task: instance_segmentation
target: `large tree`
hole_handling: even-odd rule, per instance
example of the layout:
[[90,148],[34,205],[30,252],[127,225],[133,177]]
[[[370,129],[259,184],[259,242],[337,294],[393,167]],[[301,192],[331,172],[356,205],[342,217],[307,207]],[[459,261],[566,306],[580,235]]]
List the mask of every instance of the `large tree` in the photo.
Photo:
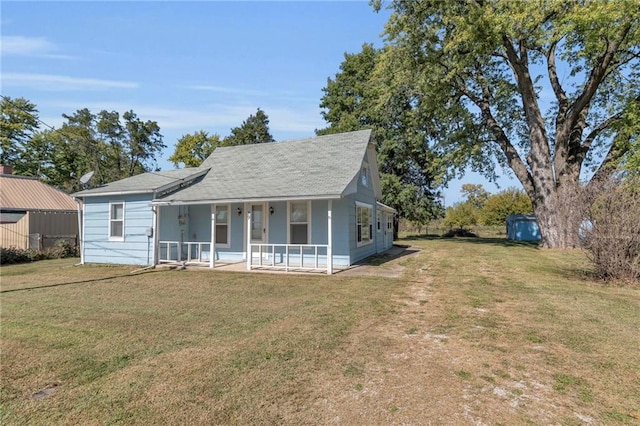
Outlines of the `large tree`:
[[205,130],[201,130],[192,134],[183,135],[178,141],[173,154],[169,159],[177,168],[181,163],[186,167],[198,167],[215,149],[221,142],[218,134],[209,135]]
[[400,217],[421,225],[432,219],[442,215],[443,211],[437,192],[435,191],[436,181],[431,152],[427,145],[423,143],[427,129],[423,124],[415,120],[415,107],[412,93],[401,86],[392,92],[387,90],[387,102],[379,104],[380,93],[388,88],[387,76],[373,74],[382,52],[369,44],[364,44],[361,52],[353,54],[347,53],[335,78],[328,79],[320,105],[322,109],[321,114],[329,126],[315,132],[320,135],[353,131],[368,128],[373,129],[378,146],[378,162],[383,190],[383,202],[397,210],[394,226],[394,233],[396,238]]
[[269,130],[269,119],[266,113],[259,108],[258,107],[256,114],[251,114],[239,127],[231,128],[231,134],[224,139],[222,145],[227,146],[241,145],[261,143],[271,142],[275,141]]
[[18,159],[21,153],[31,137],[38,130],[38,113],[36,105],[23,98],[19,98],[13,99],[6,96],[2,96],[0,102],[0,164],[14,166],[16,171],[20,171]]
[[3,114],[1,119],[3,151],[7,153],[7,163],[13,165],[17,174],[36,176],[48,183],[70,192],[81,189],[80,177],[90,171],[95,172],[91,184],[99,185],[157,168],[156,157],[165,146],[157,123],[153,121],[142,121],[131,111],[125,112],[122,116],[116,111],[102,111],[95,115],[89,109],[81,109],[72,114],[63,114],[65,121],[59,129],[50,128],[43,131],[36,131],[35,126],[38,122],[36,106],[22,99],[14,101],[4,97]]
[[[389,88],[408,86],[420,94],[417,101],[421,121],[431,124],[434,138],[429,141],[443,163],[459,169],[470,165],[490,176],[496,174],[496,162],[511,169],[530,198],[541,230],[543,245],[547,247],[571,247],[577,243],[577,228],[581,220],[567,203],[568,197],[577,192],[583,178],[597,179],[612,172],[617,164],[630,155],[630,148],[638,146],[638,127],[629,125],[640,120],[640,37],[638,4],[635,0],[603,1],[574,1],[556,0],[521,2],[501,0],[422,1],[396,0],[390,3],[393,13],[386,27],[387,47],[377,69],[394,78]],[[378,10],[384,2],[377,0],[374,5]]]

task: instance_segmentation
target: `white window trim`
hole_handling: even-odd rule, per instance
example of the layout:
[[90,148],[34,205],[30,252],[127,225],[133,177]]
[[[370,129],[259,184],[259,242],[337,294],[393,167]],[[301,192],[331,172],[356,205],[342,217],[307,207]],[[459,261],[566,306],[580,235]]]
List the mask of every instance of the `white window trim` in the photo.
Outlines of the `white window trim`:
[[[216,214],[215,226],[218,226],[217,215],[217,211],[218,207],[225,207],[226,205],[227,211],[227,224],[226,222],[227,230],[227,243],[223,244],[214,242],[215,247],[224,248],[231,248],[231,216],[232,218],[231,206],[230,204],[215,204],[215,210],[214,214]],[[218,234],[216,229],[216,236]]]
[[[124,241],[126,233],[125,232],[126,204],[125,201],[109,201],[108,222],[108,241]],[[112,225],[111,227],[113,221],[122,221],[122,236],[112,236],[111,233]],[[119,205],[120,203],[122,206],[122,220],[113,219],[111,218],[113,205]]]
[[312,231],[311,233],[312,219],[312,211],[311,209],[312,205],[311,200],[306,200],[307,206],[307,222],[291,222],[291,204],[294,203],[306,202],[303,200],[299,201],[287,201],[287,244],[291,244],[291,224],[307,224],[307,244],[311,244],[311,239]]
[[380,209],[376,209],[376,216],[377,228],[377,232],[380,233],[383,231],[382,224],[382,212]]
[[[372,244],[374,243],[373,228],[373,209],[374,211],[373,205],[368,204],[356,201],[355,218],[355,238],[357,247],[361,247]],[[371,213],[371,221],[369,225],[370,227],[369,233],[369,237],[368,241],[358,241],[358,224],[359,226],[358,209],[359,207],[369,209]]]

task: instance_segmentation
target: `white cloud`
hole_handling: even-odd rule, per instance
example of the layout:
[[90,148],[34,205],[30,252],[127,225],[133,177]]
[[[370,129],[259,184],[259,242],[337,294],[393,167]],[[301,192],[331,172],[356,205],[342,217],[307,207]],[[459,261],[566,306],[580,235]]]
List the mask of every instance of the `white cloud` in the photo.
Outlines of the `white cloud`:
[[237,88],[220,86],[208,85],[188,85],[183,87],[191,90],[212,92],[219,93],[236,95],[251,96],[267,96],[268,93],[257,90]]
[[134,89],[138,87],[138,83],[125,81],[121,81],[87,78],[79,78],[75,77],[45,74],[25,73],[3,73],[1,76],[1,82],[4,87],[24,87],[37,90],[50,91],[98,90],[115,89]]
[[0,39],[0,53],[7,56],[11,55],[18,56],[31,56],[60,59],[72,59],[72,56],[56,53],[59,51],[59,47],[43,37],[6,36],[2,36]]

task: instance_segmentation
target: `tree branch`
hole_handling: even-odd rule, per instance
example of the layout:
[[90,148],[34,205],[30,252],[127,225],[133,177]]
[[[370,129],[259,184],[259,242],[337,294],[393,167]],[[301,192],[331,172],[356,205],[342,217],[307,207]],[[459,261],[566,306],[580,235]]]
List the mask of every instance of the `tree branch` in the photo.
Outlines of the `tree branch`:
[[627,22],[620,30],[619,37],[613,42],[607,42],[607,48],[596,64],[593,68],[584,87],[583,91],[569,108],[569,115],[566,121],[566,125],[571,128],[583,109],[588,105],[594,96],[600,84],[606,75],[618,49],[628,34],[631,28],[631,23]]
[[478,97],[462,85],[461,91],[466,96],[475,104],[479,107],[487,125],[494,136],[496,142],[506,157],[509,166],[514,172],[526,191],[531,197],[534,192],[532,177],[517,151],[491,112],[490,105],[489,90],[486,85],[479,81],[483,91],[482,97]]
[[[601,181],[607,177],[612,175],[615,170],[613,166],[627,151],[626,149],[618,149],[618,146],[620,146],[620,140],[621,136],[617,135],[611,145],[604,159],[590,180],[588,186],[592,185],[596,182]],[[627,136],[627,140],[631,137]]]
[[555,57],[557,42],[553,42],[550,47],[546,55],[547,59],[547,67],[551,84],[557,99],[558,99],[560,106],[560,111],[559,116],[562,115],[563,116],[566,111],[568,104],[568,100],[565,92],[561,86],[558,78]]

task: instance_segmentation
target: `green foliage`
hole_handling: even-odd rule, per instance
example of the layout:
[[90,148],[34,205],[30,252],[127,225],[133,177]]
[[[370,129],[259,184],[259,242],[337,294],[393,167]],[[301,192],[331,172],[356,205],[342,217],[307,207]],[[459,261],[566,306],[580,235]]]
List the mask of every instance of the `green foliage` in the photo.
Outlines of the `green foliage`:
[[[361,52],[354,54],[347,53],[334,79],[328,79],[320,105],[324,119],[329,123],[329,127],[315,131],[320,135],[352,131],[370,128],[374,130],[374,138],[378,145],[378,159],[384,203],[396,209],[401,217],[417,224],[423,224],[434,218],[442,217],[443,209],[436,190],[437,180],[433,167],[433,156],[425,142],[426,133],[421,123],[416,122],[413,116],[415,107],[412,102],[412,94],[401,90],[386,94],[388,98],[384,105],[379,104],[378,99],[385,89],[387,76],[375,74],[376,65],[381,58],[382,52],[369,44],[364,44]],[[397,234],[397,220],[395,230]]]
[[43,250],[21,249],[14,247],[0,247],[0,264],[5,265],[25,263],[48,259],[54,259],[72,257],[77,257],[79,253],[77,248],[72,246],[66,241],[60,239],[53,247]]
[[37,131],[38,125],[38,112],[34,104],[23,98],[19,98],[13,99],[9,97],[2,96],[0,102],[0,164],[14,166],[19,172],[18,162],[25,147],[32,135]]
[[479,213],[479,222],[484,225],[492,226],[505,225],[506,218],[512,214],[528,214],[533,212],[532,203],[528,196],[523,192],[514,188],[510,188],[493,195],[490,195],[482,207]]
[[468,202],[461,202],[453,205],[453,206],[446,209],[445,217],[442,222],[444,226],[451,228],[468,228],[474,225],[478,224],[478,218],[479,214],[478,209]]
[[484,189],[481,184],[463,184],[461,190],[464,198],[466,198],[466,202],[470,204],[477,209],[482,209],[485,204],[490,197],[490,193]]
[[228,146],[243,145],[261,143],[273,142],[275,141],[272,135],[270,134],[268,125],[269,121],[268,116],[259,107],[255,115],[250,115],[239,127],[231,128],[231,135],[227,136],[222,142],[222,146]]
[[[581,171],[589,168],[599,177],[613,173],[618,165],[627,164],[633,171],[638,170],[638,119],[640,106],[640,15],[634,0],[580,2],[574,1],[516,2],[509,0],[492,0],[480,2],[431,1],[427,2],[395,0],[388,4],[393,13],[386,27],[387,44],[376,62],[375,74],[388,78],[378,98],[378,107],[383,108],[397,92],[410,93],[414,122],[425,125],[435,162],[446,169],[445,178],[450,178],[470,166],[490,178],[496,178],[496,166],[510,167],[535,205],[546,246],[571,246],[574,232],[557,232],[569,221],[568,213],[557,206],[562,203],[559,189],[579,186]],[[542,102],[542,92],[554,97]],[[374,1],[374,7],[380,9],[384,2]]]
[[[37,131],[37,111],[34,105],[23,99],[12,100],[3,96],[2,101],[3,114],[0,123],[2,130],[3,156],[6,152],[8,165],[13,163],[15,173],[39,177],[45,182],[70,192],[81,190],[80,177],[90,171],[95,171],[94,177],[90,184],[98,185],[110,182],[157,168],[156,157],[165,147],[159,126],[155,121],[143,121],[132,111],[125,112],[122,116],[117,112],[104,110],[95,115],[85,108],[69,115],[63,114],[65,121],[60,129],[49,129]],[[5,142],[12,148],[5,150]]]
[[519,213],[530,213],[533,211],[531,201],[527,195],[523,192],[514,188],[510,188],[495,194],[491,194],[487,191],[479,184],[463,184],[461,191],[465,200],[451,207],[447,208],[443,225],[452,228],[467,228],[476,225],[499,226],[504,225],[507,215]]
[[177,168],[181,163],[186,167],[198,167],[215,149],[221,143],[219,135],[215,134],[210,136],[207,132],[201,130],[195,133],[183,135],[178,141],[173,154],[169,159]]

